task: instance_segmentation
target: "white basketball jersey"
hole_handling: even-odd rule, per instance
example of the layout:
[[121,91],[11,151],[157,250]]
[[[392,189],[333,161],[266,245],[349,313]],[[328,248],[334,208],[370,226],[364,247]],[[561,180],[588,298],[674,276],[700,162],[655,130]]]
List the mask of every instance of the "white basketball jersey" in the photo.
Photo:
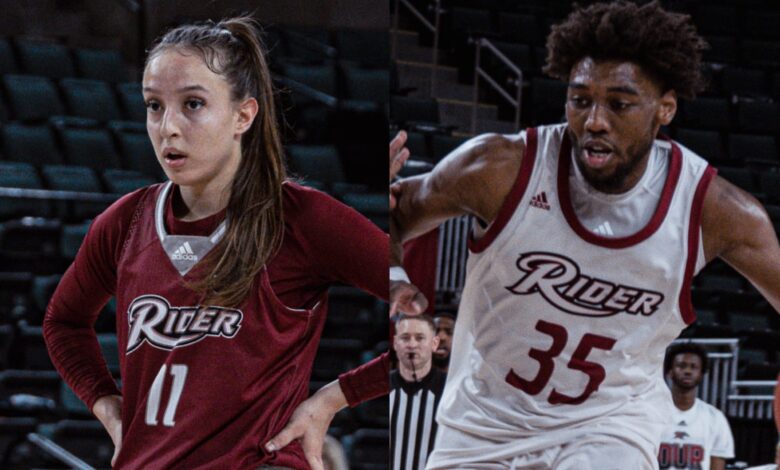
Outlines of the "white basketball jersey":
[[710,470],[710,457],[719,457],[727,460],[734,457],[734,440],[727,420],[721,411],[700,399],[696,399],[693,407],[688,410],[682,411],[676,408],[672,416],[673,424],[666,428],[663,434],[658,458],[660,469],[679,470]]
[[613,433],[642,446],[650,460],[655,461],[661,429],[667,422],[673,404],[661,373],[666,346],[695,318],[690,301],[690,286],[698,256],[701,208],[706,188],[715,173],[703,159],[671,142],[655,141],[656,149],[668,153],[668,175],[655,213],[641,231],[625,237],[609,238],[583,228],[572,208],[568,178],[573,163],[565,124],[528,130],[525,136],[526,148],[517,180],[495,220],[477,241],[471,240],[466,280],[455,330],[448,378],[438,415],[440,430],[428,468],[454,467],[506,459],[570,441],[585,432]]

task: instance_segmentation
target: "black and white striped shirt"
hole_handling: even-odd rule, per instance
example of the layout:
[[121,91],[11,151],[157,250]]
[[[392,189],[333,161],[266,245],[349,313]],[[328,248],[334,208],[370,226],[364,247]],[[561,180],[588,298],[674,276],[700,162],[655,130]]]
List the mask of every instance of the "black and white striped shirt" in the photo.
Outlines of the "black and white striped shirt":
[[390,406],[391,420],[390,424],[391,456],[391,470],[424,470],[427,459],[433,448],[437,427],[435,417],[447,375],[436,368],[432,368],[430,373],[417,382],[406,382],[397,370],[393,370],[390,375],[391,392],[390,397]]

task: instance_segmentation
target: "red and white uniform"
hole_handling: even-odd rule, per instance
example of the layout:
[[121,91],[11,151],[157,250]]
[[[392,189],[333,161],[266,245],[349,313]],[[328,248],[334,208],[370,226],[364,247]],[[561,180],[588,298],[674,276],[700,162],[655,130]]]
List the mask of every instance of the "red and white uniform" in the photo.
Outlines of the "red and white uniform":
[[[388,236],[355,211],[319,192],[288,182],[283,186],[284,236],[280,250],[257,276],[246,301],[237,309],[199,305],[199,296],[185,285],[204,273],[200,263],[184,275],[175,267],[155,227],[155,204],[164,185],[154,185],[123,197],[95,220],[72,266],[66,272],[49,305],[44,325],[46,340],[56,368],[90,409],[100,395],[119,393],[100,355],[92,325],[105,302],[114,294],[117,301],[117,333],[121,364],[123,440],[115,468],[140,469],[256,468],[263,464],[308,469],[298,441],[270,455],[261,447],[286,424],[295,407],[307,397],[309,377],[327,310],[327,289],[334,283],[352,284],[383,298],[387,295]],[[225,217],[225,211],[195,222],[182,222],[173,216],[170,196],[163,204],[165,231],[171,235],[211,236]],[[353,384],[366,381],[350,376],[342,383],[351,402],[387,392],[386,364],[377,361],[371,385],[350,389]],[[186,258],[192,250],[179,249],[178,254]]]
[[693,406],[687,410],[683,411],[676,408],[672,416],[673,424],[665,429],[662,437],[660,449],[658,456],[660,470],[710,470],[710,457],[719,457],[727,460],[734,457],[734,441],[728,421],[721,411],[700,399],[696,399]]
[[526,457],[553,447],[585,441],[599,435],[612,436],[640,451],[642,462],[656,462],[659,437],[673,406],[661,372],[666,347],[694,317],[689,293],[699,254],[701,209],[706,189],[715,172],[704,160],[674,143],[656,141],[654,151],[666,155],[668,166],[656,209],[642,227],[628,236],[607,237],[583,226],[573,207],[569,181],[574,163],[565,124],[528,130],[525,136],[525,151],[517,180],[494,222],[475,240],[471,239],[466,281],[455,330],[448,379],[438,414],[439,432],[427,469],[460,467],[473,468],[523,468],[534,460]]

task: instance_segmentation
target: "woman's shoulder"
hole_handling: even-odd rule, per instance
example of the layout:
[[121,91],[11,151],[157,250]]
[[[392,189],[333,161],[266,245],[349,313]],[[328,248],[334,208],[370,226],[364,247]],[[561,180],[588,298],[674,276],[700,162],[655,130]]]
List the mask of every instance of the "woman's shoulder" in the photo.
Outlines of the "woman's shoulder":
[[286,220],[296,219],[300,217],[308,218],[328,217],[334,213],[347,207],[343,204],[333,197],[317,189],[305,186],[294,181],[288,180],[283,183],[283,206]]

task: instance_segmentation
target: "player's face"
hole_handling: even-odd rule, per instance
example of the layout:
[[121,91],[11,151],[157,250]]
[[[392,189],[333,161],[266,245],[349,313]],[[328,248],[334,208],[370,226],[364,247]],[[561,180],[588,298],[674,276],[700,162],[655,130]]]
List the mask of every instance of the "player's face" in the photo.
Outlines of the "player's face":
[[697,387],[703,378],[703,374],[701,358],[697,354],[689,353],[683,353],[675,355],[670,373],[673,384],[683,390],[689,390]]
[[566,113],[569,131],[576,157],[577,164],[587,181],[595,188],[603,192],[612,193],[625,192],[636,184],[645,170],[649,151],[660,126],[670,123],[676,110],[676,99],[674,91],[662,92],[661,88],[637,65],[631,62],[601,61],[585,58],[572,68],[567,96]]
[[434,354],[439,359],[448,359],[451,351],[453,331],[455,322],[452,318],[445,316],[435,317],[434,321],[436,328],[435,333],[439,340],[439,345]]
[[147,107],[147,129],[158,160],[169,179],[182,186],[199,189],[228,187],[241,159],[240,135],[240,116],[237,103],[231,99],[231,87],[224,78],[210,70],[200,55],[185,49],[168,49],[156,55],[147,65],[143,78],[144,97]]
[[439,341],[430,325],[426,321],[407,319],[400,322],[396,327],[396,333],[394,339],[394,348],[400,362],[408,368],[420,368],[431,363],[433,353],[437,348]]

